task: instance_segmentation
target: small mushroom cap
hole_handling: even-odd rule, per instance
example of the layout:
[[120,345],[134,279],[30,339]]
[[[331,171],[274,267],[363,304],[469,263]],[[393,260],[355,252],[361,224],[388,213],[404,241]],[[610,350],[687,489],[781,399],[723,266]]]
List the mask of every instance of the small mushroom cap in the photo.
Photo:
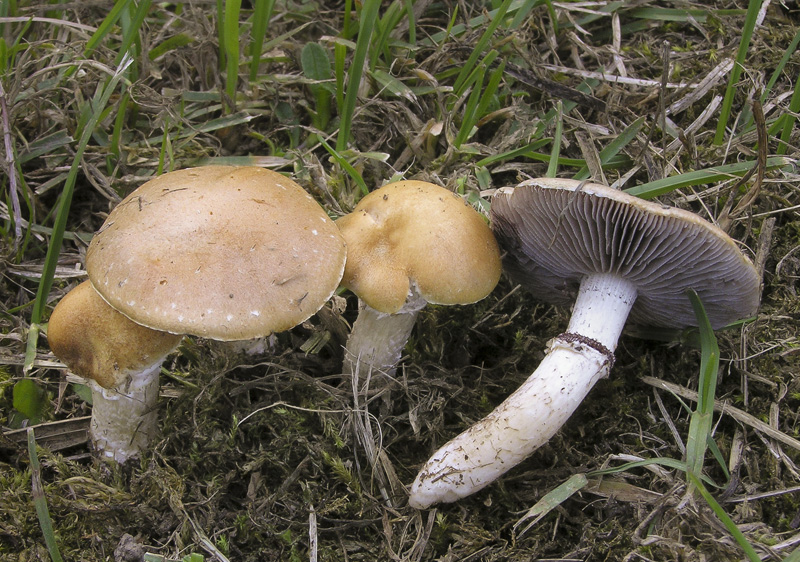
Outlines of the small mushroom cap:
[[335,224],[314,199],[292,180],[275,172],[255,167],[212,166],[169,172],[142,185],[115,207],[87,250],[86,267],[93,286],[109,304],[133,320],[151,328],[179,334],[190,334],[224,341],[249,339],[288,329],[312,316],[331,296],[341,280],[346,254],[344,241]]
[[442,187],[419,181],[403,181],[385,185],[364,197],[352,212],[336,221],[347,243],[348,255],[342,285],[355,293],[369,306],[383,313],[396,313],[403,306],[413,284],[424,299],[434,304],[466,304],[476,302],[489,294],[499,280],[501,269],[498,245],[490,229],[481,215],[454,193]]
[[76,374],[95,381],[102,387],[112,388],[124,383],[128,377],[160,362],[179,344],[182,336],[150,329],[135,323],[109,306],[97,293],[89,281],[84,281],[66,294],[56,306],[49,321],[47,335],[51,350]]
[[629,316],[630,322],[643,326],[679,328],[696,325],[696,319],[686,292],[693,288],[701,299],[712,326],[717,328],[755,313],[759,304],[760,280],[754,267],[728,235],[710,223],[690,212],[646,201],[600,184],[561,179],[540,178],[526,181],[514,188],[502,188],[492,197],[491,210],[492,227],[502,248],[506,251],[504,266],[514,280],[527,287],[536,298],[556,304],[573,303],[579,285],[584,276],[594,273],[615,273],[636,284],[638,296]]

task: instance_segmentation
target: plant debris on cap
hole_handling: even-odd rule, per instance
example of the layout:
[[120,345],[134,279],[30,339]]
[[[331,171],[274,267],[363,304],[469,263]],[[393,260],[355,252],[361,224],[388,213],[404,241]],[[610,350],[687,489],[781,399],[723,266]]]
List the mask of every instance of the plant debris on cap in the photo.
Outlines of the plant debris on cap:
[[616,273],[636,284],[638,295],[629,317],[630,322],[643,326],[681,328],[697,324],[686,290],[693,289],[699,294],[713,328],[717,328],[755,313],[759,303],[760,279],[753,265],[742,253],[731,238],[720,229],[690,212],[646,201],[600,184],[548,178],[528,180],[512,189],[498,191],[492,199],[491,224],[501,246],[507,253],[503,265],[512,278],[527,288],[538,299],[557,304],[573,303],[581,280],[590,273]]
[[167,173],[142,185],[115,207],[87,250],[86,267],[93,286],[110,305],[138,323],[154,329],[230,341],[253,338],[291,328],[314,314],[331,296],[340,282],[345,260],[345,244],[336,226],[314,199],[292,180],[273,171],[255,167],[208,166]]

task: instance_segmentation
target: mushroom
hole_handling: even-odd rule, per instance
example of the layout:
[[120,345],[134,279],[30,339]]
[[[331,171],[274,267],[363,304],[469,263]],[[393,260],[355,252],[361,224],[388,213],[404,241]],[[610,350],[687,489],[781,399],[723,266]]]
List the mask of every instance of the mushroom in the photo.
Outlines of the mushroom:
[[47,336],[51,350],[76,374],[87,380],[92,391],[93,404],[90,433],[96,450],[112,453],[115,460],[121,463],[134,456],[157,434],[156,402],[159,390],[159,373],[163,360],[180,343],[182,336],[150,329],[135,323],[108,305],[97,293],[89,281],[84,281],[66,294],[54,308],[49,321]]
[[648,202],[602,185],[568,180],[536,179],[496,191],[491,204],[492,227],[506,253],[503,264],[511,277],[529,289],[537,298],[557,304],[567,303],[577,295],[567,331],[551,340],[545,358],[525,383],[490,414],[439,449],[423,467],[411,487],[409,504],[420,509],[439,502],[453,502],[485,487],[548,441],[572,414],[596,382],[607,374],[614,361],[614,350],[626,319],[644,326],[679,328],[697,325],[687,291],[697,291],[714,329],[754,313],[758,307],[760,279],[753,265],[723,231],[690,212]]
[[[337,288],[345,266],[345,243],[336,226],[314,199],[296,183],[278,173],[255,167],[210,166],[170,172],[141,185],[117,206],[94,237],[87,251],[86,268],[92,285],[106,303],[133,322],[156,331],[197,336],[224,341],[251,339],[290,329],[317,312]],[[102,439],[97,429],[93,437],[96,447],[105,455],[121,462],[137,453],[142,443],[134,451],[118,452],[118,440]],[[103,395],[124,390],[115,381]],[[140,422],[131,419],[132,433]],[[105,423],[96,420],[95,428]],[[134,394],[132,400],[144,400]]]
[[352,375],[360,364],[390,376],[400,358],[419,312],[428,302],[438,304],[470,304],[486,297],[499,281],[501,266],[499,250],[491,230],[479,213],[451,191],[426,182],[410,180],[387,184],[364,197],[351,213],[335,221],[347,244],[347,260],[341,284],[359,296],[359,312],[346,345],[344,372]]

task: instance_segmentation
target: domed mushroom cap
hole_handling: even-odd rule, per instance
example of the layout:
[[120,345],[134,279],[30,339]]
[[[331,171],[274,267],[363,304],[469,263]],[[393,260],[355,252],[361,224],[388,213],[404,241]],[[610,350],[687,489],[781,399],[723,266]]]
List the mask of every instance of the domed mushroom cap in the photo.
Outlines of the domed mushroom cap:
[[348,255],[342,285],[351,290],[372,308],[385,313],[395,313],[403,306],[413,283],[425,301],[437,304],[466,304],[475,302],[487,296],[498,282],[501,270],[499,250],[491,230],[479,213],[451,191],[426,182],[416,181],[403,181],[385,185],[364,197],[351,213],[336,221],[347,243]]
[[697,324],[686,290],[694,289],[701,299],[712,326],[716,328],[755,313],[759,303],[760,281],[754,266],[723,231],[692,213],[640,199],[600,184],[543,178],[526,181],[514,188],[503,188],[494,195],[491,206],[492,227],[502,248],[508,252],[503,264],[512,278],[528,288],[535,297],[556,304],[573,303],[581,278],[593,273],[616,273],[637,285],[638,295],[629,317],[631,322],[645,326],[676,328]]
[[250,339],[291,328],[314,314],[331,296],[341,280],[346,254],[342,235],[317,202],[292,180],[269,170],[253,167],[208,166],[167,173],[142,185],[115,207],[87,250],[86,266],[91,282],[107,303],[138,323],[151,328],[179,334],[189,334],[221,340]]
[[182,336],[147,328],[132,321],[108,305],[97,293],[89,281],[84,281],[66,294],[55,307],[49,321],[47,336],[51,350],[76,374],[95,381],[104,388],[113,388],[125,382],[127,377],[161,362],[180,342]]

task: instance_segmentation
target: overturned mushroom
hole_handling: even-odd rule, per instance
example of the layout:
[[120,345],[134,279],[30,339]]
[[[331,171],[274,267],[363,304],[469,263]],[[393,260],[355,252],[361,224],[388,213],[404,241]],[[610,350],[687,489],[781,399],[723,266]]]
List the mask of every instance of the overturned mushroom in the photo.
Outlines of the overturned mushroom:
[[645,326],[681,328],[697,323],[686,291],[695,290],[703,302],[712,326],[716,328],[754,313],[759,303],[759,277],[754,267],[725,233],[692,213],[641,200],[602,185],[568,180],[538,179],[498,191],[492,199],[491,224],[506,255],[504,264],[511,277],[532,291],[534,297],[558,304],[576,299],[567,331],[551,340],[546,357],[528,380],[493,412],[439,449],[421,469],[411,488],[410,504],[421,509],[437,502],[451,502],[482,489],[550,439],[575,410],[597,380],[607,375],[613,362],[616,345],[626,319]]
[[[320,206],[296,183],[278,173],[255,167],[208,166],[171,172],[145,183],[123,200],[111,213],[87,250],[86,266],[92,286],[112,309],[151,331],[193,335],[225,341],[250,339],[286,330],[311,317],[334,294],[344,269],[345,245],[337,227]],[[93,441],[102,454],[121,462],[137,454],[148,438],[135,439],[137,446],[121,451],[116,440],[102,438],[101,421],[94,420]],[[81,347],[68,366],[94,361],[92,349]],[[86,321],[82,326],[86,338],[100,339],[97,325]],[[104,393],[104,397],[124,390],[113,377]],[[114,350],[110,348],[107,364],[115,364]],[[135,388],[127,376],[124,389]],[[95,401],[95,413],[105,407]],[[131,419],[133,433],[139,421]]]
[[360,297],[360,309],[346,346],[344,372],[352,375],[359,364],[390,374],[399,360],[419,312],[428,302],[438,304],[469,304],[484,298],[498,284],[501,268],[498,247],[491,230],[478,212],[449,190],[426,182],[409,180],[388,184],[364,197],[352,212],[336,221],[347,243],[347,261],[341,284]]

